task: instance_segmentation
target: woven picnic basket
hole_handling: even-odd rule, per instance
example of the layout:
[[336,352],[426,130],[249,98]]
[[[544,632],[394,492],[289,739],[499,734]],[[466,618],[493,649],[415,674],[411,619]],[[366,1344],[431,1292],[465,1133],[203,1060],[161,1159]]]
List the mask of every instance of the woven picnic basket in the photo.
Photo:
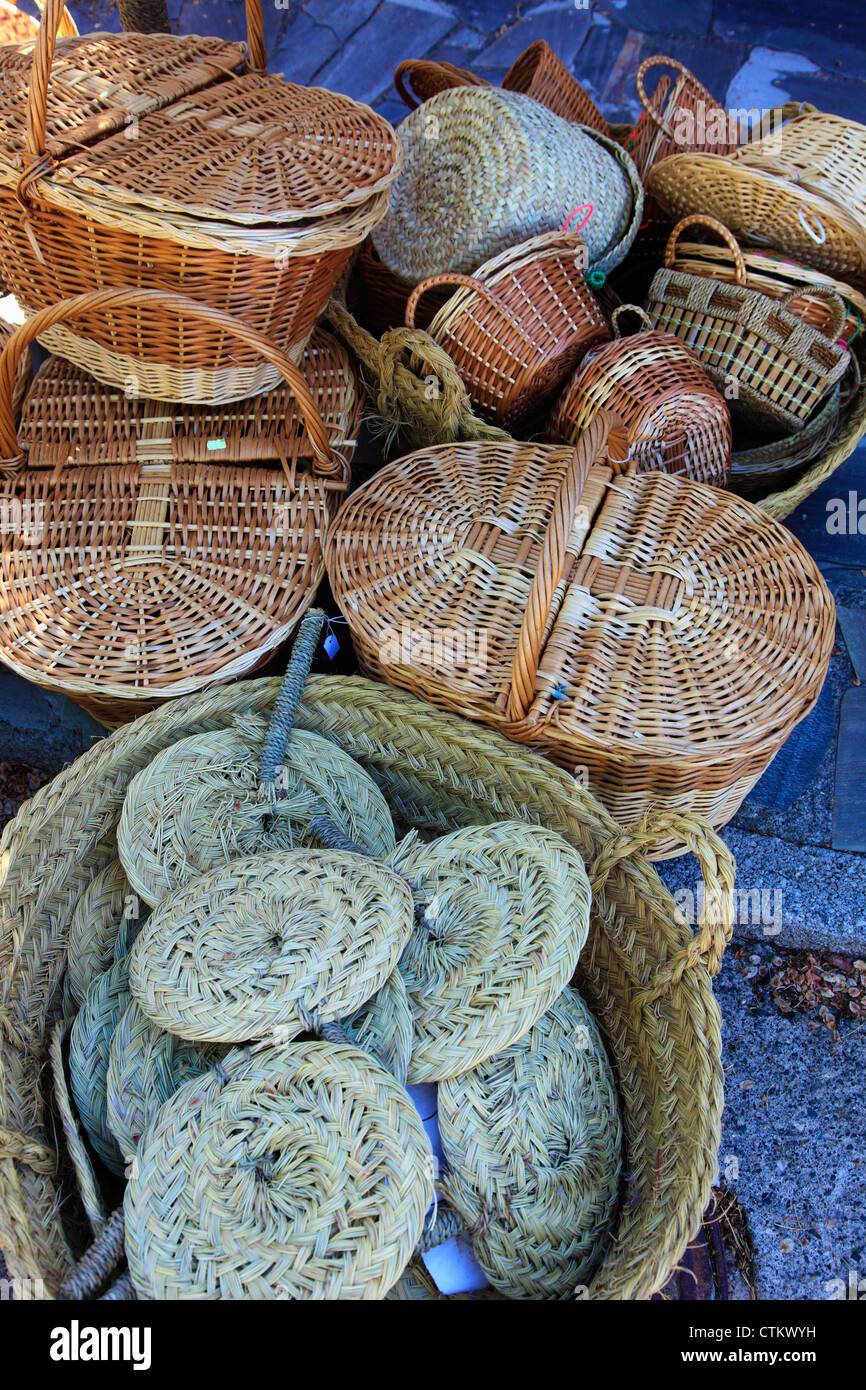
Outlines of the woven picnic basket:
[[[22,403],[32,380],[32,360],[29,352],[24,352],[18,362],[13,385],[12,398],[12,407],[13,417],[17,421],[19,417]],[[13,326],[0,318],[0,353],[5,348],[15,330]]]
[[[536,40],[514,62],[501,82],[502,89],[519,92],[531,97],[564,118],[579,124],[589,126],[606,135],[610,134],[609,125],[589,95],[577,81],[545,40]],[[447,62],[426,60],[406,60],[399,65],[394,74],[394,85],[401,98],[411,110],[441,91],[460,86],[491,86],[485,79]]]
[[[274,339],[296,362],[351,253],[383,213],[400,160],[399,145],[389,124],[365,106],[321,89],[298,87],[266,74],[260,0],[247,0],[249,48],[215,39],[132,33],[57,40],[61,0],[47,0],[35,48],[0,50],[0,274],[28,314],[95,288],[135,286],[179,293],[235,315],[250,327]],[[109,385],[128,385],[155,399],[210,403],[242,398],[277,384],[280,374],[249,347],[206,321],[180,326],[143,303],[85,317],[72,329],[60,324],[46,329],[45,344]]]
[[[623,832],[586,789],[531,751],[409,696],[359,678],[311,677],[301,699],[298,727],[320,733],[358,759],[379,785],[401,822],[433,834],[511,817],[558,833],[577,848],[588,869],[593,895],[589,936],[573,981],[597,1021],[615,1074],[623,1126],[623,1182],[610,1245],[588,1288],[591,1298],[648,1298],[661,1287],[699,1226],[716,1172],[723,1079],[720,1055],[720,1017],[710,986],[731,931],[732,859],[720,840],[696,817],[668,813]],[[70,1276],[75,1258],[95,1233],[122,1247],[122,1222],[111,1217],[67,1096],[64,1038],[72,1016],[64,1011],[62,987],[70,916],[93,876],[117,855],[112,841],[129,781],[161,750],[190,735],[229,728],[237,717],[271,713],[279,681],[257,680],[185,697],[149,714],[94,747],[27,803],[2,833],[0,995],[4,1024],[0,1040],[0,1246],[23,1297],[40,1295],[29,1281],[43,1280],[45,1296],[81,1294],[81,1282]],[[699,857],[706,884],[704,915],[695,936],[677,913],[672,898],[644,857],[644,850],[673,832]]]
[[[647,179],[647,189],[669,214],[679,217],[697,212],[717,218],[745,241],[782,252],[831,275],[861,281],[866,273],[866,126],[806,106],[763,138],[749,140],[730,154],[709,153],[673,154],[653,168]],[[797,108],[781,107],[782,116]]]
[[726,824],[821,690],[834,640],[834,604],[817,566],[792,536],[739,497],[664,472],[635,473],[620,422],[602,409],[572,448],[522,444],[459,444],[423,450],[387,465],[349,498],[328,533],[326,563],[334,596],[346,618],[362,670],[538,747],[581,778],[621,825],[630,823],[652,806],[698,812],[716,826]]
[[[300,369],[255,331],[202,304],[150,290],[104,290],[82,296],[41,312],[15,334],[0,359],[0,466],[7,474],[6,495],[28,521],[28,529],[3,535],[0,568],[6,599],[0,619],[0,660],[43,688],[66,693],[109,725],[128,719],[161,700],[251,671],[288,638],[314,594],[323,573],[321,541],[330,516],[346,489],[360,406],[354,374],[345,351],[324,333],[314,337]],[[283,373],[286,385],[231,408],[181,407],[111,391],[67,364],[52,362],[35,378],[18,435],[11,410],[10,384],[27,344],[48,326],[136,304],[182,325],[209,322],[226,338],[232,333]]]
[[[693,352],[674,335],[657,332],[645,312],[632,304],[615,309],[611,322],[615,340],[588,353],[557,400],[547,428],[552,442],[573,444],[599,409],[606,408],[618,415],[626,427],[630,454],[640,471],[659,469],[718,487],[726,486],[731,464],[731,422],[728,408]],[[638,333],[623,337],[620,325],[624,314],[636,315],[642,325]]]
[[[672,231],[665,251],[665,267],[657,272],[650,288],[646,307],[656,327],[675,334],[694,349],[710,376],[724,389],[733,413],[790,429],[800,428],[846,372],[851,361],[846,343],[838,341],[847,313],[845,304],[834,290],[816,286],[811,293],[831,305],[832,319],[822,332],[813,328],[790,310],[788,302],[798,296],[795,290],[780,301],[748,288],[746,267],[740,248],[729,229],[714,219],[695,214],[682,219]],[[735,259],[736,281],[731,284],[671,269],[679,237],[688,226],[706,226],[724,240]]]
[[439,92],[402,121],[398,130],[404,153],[403,168],[393,184],[388,212],[373,230],[372,240],[380,259],[398,278],[414,286],[423,278],[448,272],[471,273],[483,262],[534,236],[564,227],[578,206],[591,204],[594,212],[584,230],[590,268],[605,273],[624,259],[640,224],[644,193],[635,168],[624,150],[600,131],[569,122],[521,93],[486,87],[462,87]]
[[556,231],[533,238],[484,263],[471,277],[453,272],[421,280],[412,293],[406,307],[406,326],[414,327],[417,307],[428,290],[445,286],[460,287],[429,323],[429,334],[449,353],[480,415],[509,428],[538,412],[556,391],[590,346],[611,336],[608,324],[586,279],[586,246],[577,232]]

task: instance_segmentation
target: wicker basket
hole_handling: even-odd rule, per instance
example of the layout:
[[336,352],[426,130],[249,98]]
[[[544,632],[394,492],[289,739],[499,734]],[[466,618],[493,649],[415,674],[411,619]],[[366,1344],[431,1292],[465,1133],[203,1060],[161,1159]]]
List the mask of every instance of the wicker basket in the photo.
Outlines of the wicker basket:
[[[622,833],[587,791],[530,751],[404,695],[356,678],[311,677],[301,702],[299,724],[336,742],[365,765],[404,822],[434,832],[514,817],[560,833],[580,850],[594,887],[589,939],[574,981],[599,1024],[617,1080],[623,1123],[623,1167],[629,1175],[609,1251],[588,1287],[591,1298],[645,1299],[662,1286],[698,1228],[715,1175],[722,1103],[719,1012],[710,986],[730,930],[733,867],[725,847],[694,818],[679,816]],[[87,1239],[69,1160],[74,1160],[95,1230],[105,1230],[104,1209],[67,1104],[56,1127],[45,1063],[50,1055],[63,1091],[62,1018],[58,1024],[70,915],[90,880],[115,854],[113,835],[131,777],[163,748],[192,733],[228,727],[236,716],[271,710],[278,682],[255,680],[174,702],[96,746],[39,793],[4,830],[2,841],[2,999],[6,1023],[0,1041],[0,1120],[4,1157],[0,1170],[0,1240],[12,1277],[44,1281],[46,1296],[54,1296]],[[681,921],[670,895],[642,855],[656,834],[680,833],[700,859],[706,882],[706,916],[696,937]]]
[[[32,59],[26,50],[8,48],[0,51],[0,81],[6,96],[0,108],[0,275],[30,313],[92,288],[133,285],[185,294],[231,314],[283,346],[296,361],[352,251],[384,212],[401,155],[391,126],[364,106],[320,89],[297,87],[266,75],[259,0],[247,0],[250,60],[242,46],[213,39],[126,34],[54,41],[62,8],[58,0],[48,0]],[[239,399],[277,384],[279,374],[255,352],[203,323],[185,331],[146,307],[82,319],[74,331],[59,325],[48,331],[45,344],[111,386],[136,381],[140,394],[163,400],[218,402]]]
[[[71,696],[107,724],[127,720],[162,700],[251,671],[288,638],[314,594],[323,572],[321,539],[329,518],[345,489],[360,404],[346,353],[324,334],[316,338],[306,355],[304,373],[253,331],[195,303],[152,291],[99,291],[41,313],[15,334],[0,361],[0,451],[11,474],[6,502],[19,506],[28,526],[3,534],[0,568],[6,599],[0,619],[0,659],[30,681]],[[230,409],[180,408],[111,392],[71,367],[53,362],[38,375],[26,405],[18,439],[10,410],[9,382],[26,343],[53,323],[142,302],[167,320],[194,325],[202,317],[254,347],[283,373],[288,386]]]
[[[29,352],[24,352],[19,359],[16,370],[12,394],[12,407],[13,417],[17,421],[19,417],[22,403],[32,381],[32,360]],[[5,348],[15,330],[12,325],[8,324],[5,320],[0,319],[0,353]]]
[[[730,131],[728,114],[687,68],[674,59],[656,54],[641,63],[636,76],[637,91],[643,110],[631,148],[632,157],[642,177],[656,164],[670,154],[711,149],[714,153],[723,155],[736,148],[740,139],[740,130]],[[666,72],[660,79],[651,97],[647,96],[645,80],[650,70],[659,66],[673,70],[677,74],[673,82]]]
[[491,88],[463,87],[440,92],[407,116],[398,129],[404,152],[404,166],[393,187],[388,213],[373,231],[373,243],[382,262],[401,280],[414,285],[426,277],[450,272],[471,273],[483,262],[538,234],[563,228],[579,205],[593,204],[593,214],[584,232],[591,267],[605,273],[624,259],[639,227],[644,192],[632,162],[620,146],[598,131],[569,122],[523,94]]
[[[377,337],[404,324],[407,305],[413,286],[402,281],[383,264],[369,237],[361,247],[352,269],[346,296],[348,306],[365,328]],[[431,290],[415,311],[415,321],[420,328],[427,329],[434,315],[451,296],[451,289],[444,287]]]
[[[37,37],[39,22],[26,12],[20,9],[10,0],[0,0],[0,46],[9,44],[30,43]],[[74,20],[68,10],[64,9],[58,29],[58,37],[77,36],[79,32]],[[36,0],[39,10],[44,10],[43,0]]]
[[[731,464],[731,426],[729,410],[693,352],[674,336],[656,332],[644,311],[630,304],[616,309],[611,319],[615,341],[589,352],[558,400],[547,428],[551,442],[574,444],[599,409],[608,408],[619,416],[626,428],[630,455],[640,472],[658,469],[719,487],[726,486]],[[620,321],[625,313],[638,316],[642,323],[641,332],[622,338]]]
[[596,299],[586,284],[586,246],[576,232],[545,233],[505,252],[481,266],[472,277],[450,273],[422,280],[410,296],[406,309],[406,326],[414,327],[417,306],[427,291],[448,285],[460,287],[429,323],[429,334],[449,353],[479,414],[509,429],[542,409],[591,345],[610,338],[609,328]]
[[[546,106],[556,114],[575,123],[592,127],[605,135],[610,135],[609,125],[589,95],[576,80],[546,41],[537,39],[514,62],[502,82],[502,89],[523,93]],[[394,86],[405,104],[412,109],[442,91],[463,86],[487,87],[491,85],[485,79],[449,63],[426,60],[406,60],[399,65],[394,74]]]
[[701,213],[716,217],[744,240],[776,249],[832,275],[862,280],[866,272],[866,126],[808,108],[779,126],[770,136],[746,142],[732,154],[676,154],[653,168],[646,187],[672,216]]
[[[847,345],[837,341],[847,315],[845,304],[833,290],[816,287],[811,294],[830,303],[833,317],[825,333],[812,328],[790,310],[788,302],[798,296],[795,290],[780,302],[748,288],[746,266],[738,244],[727,228],[712,219],[697,215],[681,219],[670,235],[665,254],[665,267],[655,275],[646,304],[656,328],[674,333],[693,348],[711,377],[723,388],[734,414],[790,429],[800,428],[848,369],[850,357]],[[731,285],[670,269],[682,231],[695,224],[710,228],[726,242],[736,266],[736,282]]]
[[600,410],[573,449],[519,444],[463,444],[424,450],[388,465],[348,499],[327,535],[326,561],[333,594],[347,619],[362,669],[534,745],[581,777],[621,824],[629,824],[650,806],[697,811],[715,825],[725,825],[820,691],[834,640],[834,604],[816,565],[790,534],[740,498],[665,473],[622,474],[627,439]]
[[783,485],[808,464],[824,453],[837,436],[840,416],[840,390],[838,385],[803,428],[778,439],[734,450],[732,454],[730,487],[742,495],[749,496],[775,486]]

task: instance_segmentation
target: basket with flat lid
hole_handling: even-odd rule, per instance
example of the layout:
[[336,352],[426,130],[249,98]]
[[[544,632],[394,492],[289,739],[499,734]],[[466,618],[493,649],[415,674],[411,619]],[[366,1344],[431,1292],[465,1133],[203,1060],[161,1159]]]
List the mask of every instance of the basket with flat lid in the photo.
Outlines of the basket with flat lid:
[[384,265],[408,284],[446,272],[471,273],[483,262],[536,235],[562,228],[579,205],[593,204],[593,215],[583,232],[590,268],[605,272],[624,259],[639,226],[644,195],[636,172],[627,154],[603,133],[569,122],[523,94],[490,88],[464,87],[439,92],[406,118],[398,129],[404,152],[403,167],[393,186],[388,213],[373,231],[373,244]]
[[[848,313],[844,302],[834,290],[816,285],[811,294],[829,303],[832,317],[822,332],[810,326],[787,307],[799,294],[793,290],[780,301],[749,288],[746,266],[738,243],[727,227],[711,218],[698,215],[683,218],[672,231],[665,252],[665,266],[655,274],[647,299],[647,310],[657,328],[675,334],[692,348],[713,380],[723,389],[733,414],[787,429],[800,429],[849,368],[849,347],[838,338]],[[725,241],[735,261],[736,283],[717,282],[711,277],[671,269],[679,239],[686,228],[697,225],[709,228]]]
[[[626,427],[630,451],[639,471],[658,469],[724,488],[730,471],[731,426],[729,409],[694,353],[674,335],[656,331],[644,311],[633,305],[619,305],[611,319],[615,341],[589,351],[556,402],[547,430],[552,442],[573,443],[601,407],[617,413]],[[639,332],[623,336],[621,326],[625,313],[637,317],[641,325]]]
[[699,213],[720,219],[738,238],[780,251],[832,275],[861,280],[866,272],[866,126],[809,107],[779,124],[768,136],[746,142],[732,153],[676,153],[660,163],[649,174],[647,188],[669,214],[679,217]]
[[538,747],[566,768],[575,769],[621,824],[629,824],[651,805],[698,811],[718,826],[729,820],[793,728],[815,703],[825,675],[834,636],[834,603],[815,564],[789,533],[742,499],[666,473],[624,474],[627,439],[600,410],[572,448],[510,443],[467,443],[422,450],[383,468],[346,502],[328,535],[326,559],[330,580],[364,670]]
[[485,418],[509,428],[537,412],[555,392],[591,344],[608,339],[609,327],[586,277],[586,245],[576,231],[556,231],[535,237],[486,262],[470,277],[453,272],[421,280],[406,305],[406,326],[414,327],[417,307],[428,290],[455,285],[457,290],[435,315],[427,330],[452,359],[476,408]]
[[[247,326],[201,304],[153,291],[104,290],[43,311],[15,334],[0,361],[0,454],[9,477],[5,492],[29,525],[2,535],[0,570],[8,598],[0,619],[0,660],[43,687],[70,695],[109,723],[129,719],[154,702],[250,671],[288,637],[313,597],[323,571],[321,540],[329,519],[345,490],[359,404],[354,376],[344,350],[323,334],[307,355],[305,371]],[[10,411],[10,381],[25,345],[45,327],[137,303],[172,323],[213,322],[227,337],[233,334],[284,375],[285,387],[226,410],[183,409],[110,391],[67,367],[51,364],[33,385],[18,438]]]
[[[266,74],[259,0],[247,0],[250,48],[211,39],[147,34],[102,35],[55,41],[62,5],[48,0],[33,53],[7,48],[0,53],[0,270],[29,313],[95,287],[132,285],[175,291],[237,315],[251,327],[272,336],[296,361],[351,251],[383,213],[400,158],[399,146],[387,121],[345,96],[283,82]],[[180,328],[142,303],[117,307],[107,316],[85,315],[74,332],[56,325],[46,330],[45,344],[114,386],[136,377],[142,393],[162,399],[211,402],[237,399],[277,383],[275,368],[211,323]]]

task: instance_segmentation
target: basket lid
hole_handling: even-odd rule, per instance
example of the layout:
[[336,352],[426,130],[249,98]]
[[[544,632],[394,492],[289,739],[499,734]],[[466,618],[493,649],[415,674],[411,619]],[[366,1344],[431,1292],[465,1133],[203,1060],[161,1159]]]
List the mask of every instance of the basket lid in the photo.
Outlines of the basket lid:
[[[348,500],[328,534],[327,563],[333,590],[362,657],[390,682],[491,722],[519,728],[519,737],[550,744],[576,733],[611,756],[633,753],[705,764],[777,743],[817,698],[833,636],[833,602],[816,565],[789,532],[744,501],[696,482],[655,472],[617,477],[600,461],[588,469],[570,525],[561,499],[575,451],[542,445],[465,443],[426,449],[384,467]],[[551,565],[550,536],[568,526],[558,565]],[[537,660],[526,660],[528,629],[537,637]]]

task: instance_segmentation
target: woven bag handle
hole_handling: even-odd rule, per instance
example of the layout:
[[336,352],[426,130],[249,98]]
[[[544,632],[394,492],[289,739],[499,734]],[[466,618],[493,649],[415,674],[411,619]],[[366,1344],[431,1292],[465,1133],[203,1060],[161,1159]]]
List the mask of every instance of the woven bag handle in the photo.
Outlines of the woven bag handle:
[[642,1003],[650,1003],[669,992],[689,969],[703,962],[711,976],[719,972],[724,951],[733,933],[733,897],[736,868],[731,851],[706,819],[696,813],[650,808],[638,821],[613,836],[603,847],[589,870],[594,899],[604,887],[612,870],[637,852],[649,852],[672,838],[683,845],[696,856],[700,865],[704,888],[704,899],[697,931],[684,949],[671,955],[654,973],[651,980],[637,993]]
[[42,309],[13,333],[0,357],[0,460],[23,462],[23,454],[18,441],[12,404],[15,379],[19,360],[30,343],[55,325],[72,321],[85,314],[106,312],[123,308],[149,308],[221,330],[255,351],[279,372],[293,393],[311,442],[314,457],[313,472],[326,477],[343,477],[345,463],[332,449],[323,422],[301,371],[289,357],[256,330],[220,310],[182,296],[152,289],[125,289],[113,288],[86,292]]
[[[33,54],[27,102],[27,118],[25,144],[26,153],[32,163],[40,162],[45,155],[48,90],[57,37],[60,33],[65,11],[64,0],[45,0]],[[257,70],[266,71],[266,54],[262,13],[260,0],[246,0],[247,37],[250,66]]]
[[580,436],[567,467],[555,501],[542,546],[538,566],[531,585],[519,634],[512,670],[512,678],[507,707],[507,717],[515,722],[525,718],[535,692],[535,679],[553,596],[563,574],[568,541],[573,527],[580,498],[591,468],[604,452],[613,455],[613,463],[625,463],[628,451],[627,437],[619,417],[607,410],[600,410]]
[[662,55],[654,55],[644,60],[639,67],[636,77],[636,86],[639,99],[645,111],[655,126],[669,138],[674,139],[674,133],[653,106],[646,92],[645,83],[646,74],[653,66],[664,66],[677,71],[681,76],[692,80],[698,87],[702,86],[688,68],[675,59]]
[[472,73],[448,62],[422,59],[409,59],[401,62],[395,70],[393,80],[395,88],[406,106],[412,111],[422,103],[406,85],[406,79],[411,80],[412,73],[422,69],[437,77],[444,79],[441,91],[453,88],[474,86],[485,87],[491,86],[488,82]]
[[623,335],[618,322],[621,315],[625,313],[633,314],[641,321],[642,327],[639,331],[655,331],[655,326],[649,314],[640,306],[626,303],[618,306],[613,312],[610,319],[611,326],[615,338],[620,339]]
[[817,286],[796,287],[779,302],[782,307],[789,308],[792,302],[798,299],[806,298],[821,299],[828,303],[833,311],[831,322],[827,328],[820,330],[826,337],[838,340],[848,316],[847,306],[839,293],[827,286]]
[[736,283],[741,286],[746,286],[748,278],[745,260],[738,241],[724,224],[707,214],[692,214],[681,219],[671,231],[665,250],[664,263],[666,268],[672,268],[676,257],[677,244],[682,233],[688,227],[698,225],[712,230],[724,241],[734,258]]

